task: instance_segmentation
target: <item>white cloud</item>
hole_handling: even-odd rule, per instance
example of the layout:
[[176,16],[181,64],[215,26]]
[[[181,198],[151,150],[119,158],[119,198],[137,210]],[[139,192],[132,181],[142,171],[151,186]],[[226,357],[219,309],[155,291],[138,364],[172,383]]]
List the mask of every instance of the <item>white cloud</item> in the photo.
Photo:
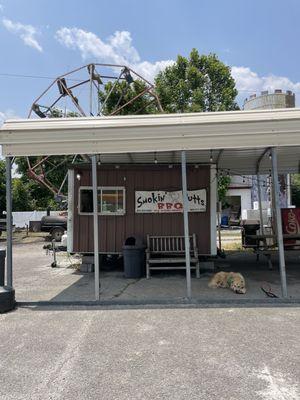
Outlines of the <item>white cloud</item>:
[[167,66],[172,64],[175,61],[169,60],[165,60],[152,63],[148,61],[142,61],[138,52],[132,43],[132,38],[130,32],[126,31],[117,31],[105,41],[93,33],[80,29],[63,27],[56,32],[56,38],[62,45],[75,50],[79,50],[83,59],[93,58],[100,62],[127,65],[147,79],[153,81],[154,76],[161,70]]
[[158,73],[174,63],[174,61],[172,60],[161,60],[163,61],[158,61],[153,63],[146,61],[141,62],[135,65],[133,65],[133,69],[137,71],[139,73],[145,78],[151,81],[152,83],[154,80],[154,78]]
[[39,43],[35,37],[38,33],[37,29],[34,26],[30,25],[25,25],[18,22],[14,22],[6,18],[2,18],[2,22],[4,26],[8,31],[17,35],[23,40],[24,44],[33,48],[41,52],[43,51],[42,47]]
[[[133,46],[131,34],[127,31],[117,31],[105,41],[95,34],[78,28],[71,28],[63,27],[56,32],[56,39],[65,47],[79,51],[84,60],[91,58],[100,62],[128,65],[139,73],[148,80],[153,81],[156,74],[174,62],[174,60],[164,60],[153,62],[142,60],[136,48]],[[292,82],[289,78],[270,74],[266,76],[260,76],[248,67],[240,66],[234,66],[231,68],[233,77],[236,81],[236,86],[239,93],[239,101],[243,100],[252,93],[257,93],[263,90],[275,91],[275,89],[290,90],[300,93],[300,82]]]
[[0,126],[1,126],[3,122],[7,119],[19,119],[20,117],[16,114],[14,110],[10,109],[6,109],[8,110],[2,111],[4,112],[0,111]]
[[272,74],[265,76],[260,76],[255,72],[253,72],[250,68],[241,66],[240,67],[235,66],[231,67],[232,75],[236,81],[236,87],[240,94],[240,96],[244,95],[245,98],[251,94],[259,92],[263,90],[268,90],[271,92],[276,89],[289,90],[298,93],[300,92],[300,82],[292,82],[289,78],[281,76],[277,76]]
[[117,31],[108,39],[108,43],[112,48],[115,53],[120,55],[126,60],[128,60],[133,63],[139,63],[140,61],[140,57],[138,51],[134,48],[132,44],[132,40],[130,32],[126,31]]

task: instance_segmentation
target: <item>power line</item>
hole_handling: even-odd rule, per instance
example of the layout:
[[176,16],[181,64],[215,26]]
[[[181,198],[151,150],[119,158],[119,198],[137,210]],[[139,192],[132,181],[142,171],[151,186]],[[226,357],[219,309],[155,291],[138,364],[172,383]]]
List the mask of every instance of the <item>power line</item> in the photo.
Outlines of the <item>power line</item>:
[[53,80],[57,78],[55,78],[46,76],[28,75],[18,74],[4,73],[0,73],[0,76],[7,77],[12,77],[27,78],[42,79],[46,79]]
[[[0,73],[0,77],[11,77],[24,78],[37,79],[41,79],[54,80],[58,78],[56,77],[45,76],[33,75],[17,74],[7,73]],[[239,91],[237,92],[252,93],[250,94],[261,91],[261,89],[256,89],[258,88],[254,89],[236,89]],[[80,82],[81,81],[80,79],[68,78],[68,80],[76,82]],[[298,90],[294,90],[293,88],[293,92],[298,93],[300,93],[300,89]]]
[[[0,73],[0,76],[3,77],[11,77],[24,78],[41,79],[45,79],[54,81],[58,77],[55,77],[44,76],[32,75],[16,74],[6,73]],[[73,81],[79,82],[82,81],[78,79],[68,78],[68,80]]]

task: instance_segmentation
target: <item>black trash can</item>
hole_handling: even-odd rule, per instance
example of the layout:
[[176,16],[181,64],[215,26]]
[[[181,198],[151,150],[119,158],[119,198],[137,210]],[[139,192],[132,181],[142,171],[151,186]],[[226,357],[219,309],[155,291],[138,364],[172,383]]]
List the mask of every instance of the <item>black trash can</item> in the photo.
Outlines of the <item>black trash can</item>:
[[124,272],[125,278],[140,278],[144,275],[145,267],[145,246],[140,238],[132,237],[128,237],[125,242],[123,249],[124,268]]
[[0,250],[0,286],[4,286],[5,276],[5,265],[6,251],[4,250]]

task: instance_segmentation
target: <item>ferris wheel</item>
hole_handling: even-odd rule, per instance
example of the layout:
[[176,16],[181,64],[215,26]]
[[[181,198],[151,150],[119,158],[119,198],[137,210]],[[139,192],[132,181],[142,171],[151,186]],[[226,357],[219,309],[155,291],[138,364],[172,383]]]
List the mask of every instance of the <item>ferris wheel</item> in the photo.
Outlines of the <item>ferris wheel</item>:
[[[127,114],[140,114],[154,112],[163,112],[162,107],[153,85],[130,67],[123,65],[92,63],[80,67],[57,77],[34,101],[30,109],[28,118],[56,118],[113,116]],[[68,164],[76,162],[89,162],[89,156],[77,154],[72,157],[68,156],[55,157],[50,155],[43,155],[39,157],[27,157],[28,176],[43,186],[50,190],[58,202],[66,198],[66,185],[67,175],[64,168]],[[50,178],[57,172],[64,170],[64,174],[59,183]]]

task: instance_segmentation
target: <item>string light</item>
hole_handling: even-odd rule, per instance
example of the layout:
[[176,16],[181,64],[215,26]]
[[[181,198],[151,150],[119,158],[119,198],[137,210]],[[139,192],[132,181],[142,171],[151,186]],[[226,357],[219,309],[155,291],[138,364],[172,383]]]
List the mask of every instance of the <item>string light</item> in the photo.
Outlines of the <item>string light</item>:
[[213,161],[213,154],[211,149],[210,151],[210,163],[214,162]]
[[155,151],[154,159],[154,163],[157,164],[158,163],[156,153]]
[[[265,173],[262,173],[261,176],[265,176],[267,178],[263,179],[261,178],[260,184],[258,184],[258,180],[257,176],[253,175],[251,175],[252,186],[256,183],[256,185],[261,187],[265,189],[266,193],[270,194],[270,191],[272,183],[272,178],[271,169],[269,169],[269,174]],[[244,179],[245,177],[245,183],[250,183],[249,181],[250,177],[245,176],[233,170],[226,170],[218,169],[216,173],[216,175],[210,183],[223,177],[226,172],[227,177],[230,172],[234,176],[238,176]],[[286,184],[281,184],[281,188],[286,190],[290,187]]]

